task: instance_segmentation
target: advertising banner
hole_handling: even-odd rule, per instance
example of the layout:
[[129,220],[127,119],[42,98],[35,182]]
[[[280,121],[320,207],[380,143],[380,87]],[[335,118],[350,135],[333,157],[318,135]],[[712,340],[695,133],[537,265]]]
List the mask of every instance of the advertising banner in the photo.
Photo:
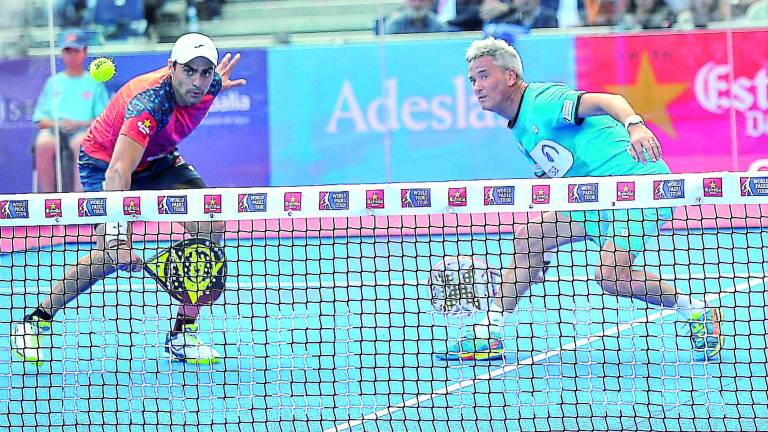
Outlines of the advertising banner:
[[[198,169],[208,185],[218,187],[269,185],[269,137],[267,121],[266,50],[248,49],[241,52],[241,59],[232,77],[247,79],[248,85],[223,92],[215,101],[208,115],[199,128],[178,146],[181,154]],[[0,193],[24,193],[32,191],[33,161],[31,150],[37,130],[32,118],[35,104],[46,80],[50,75],[50,65],[48,57],[0,62],[0,161],[3,167],[0,171]],[[117,75],[106,84],[112,94],[131,78],[167,65],[168,53],[116,55]],[[60,61],[56,69],[61,70]]]
[[768,168],[768,31],[744,30],[730,33],[711,31],[606,37],[580,37],[576,39],[576,65],[578,86],[586,90],[611,92],[624,95],[646,120],[662,142],[664,157],[674,172],[695,172]]
[[7,60],[0,62],[0,192],[9,193],[31,192],[33,184],[33,165],[32,146],[38,130],[32,120],[35,104],[47,78],[50,74],[50,64],[48,58],[35,58],[37,59]]
[[[272,177],[272,185],[360,183],[450,180],[488,178],[520,178],[532,176],[531,168],[518,152],[504,119],[480,108],[467,78],[467,65],[464,55],[472,39],[443,40],[345,46],[275,48],[269,51],[270,134]],[[520,38],[516,44],[526,65],[526,79],[559,81],[574,84],[573,39],[559,38]],[[538,54],[547,51],[546,58]]]

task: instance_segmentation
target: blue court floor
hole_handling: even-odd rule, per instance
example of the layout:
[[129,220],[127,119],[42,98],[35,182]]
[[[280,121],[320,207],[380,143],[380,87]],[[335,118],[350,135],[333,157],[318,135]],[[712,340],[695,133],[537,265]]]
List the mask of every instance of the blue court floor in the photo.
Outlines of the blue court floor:
[[[432,358],[459,334],[460,323],[432,312],[426,280],[430,267],[446,255],[473,254],[498,267],[511,256],[511,240],[499,236],[252,240],[228,241],[229,276],[227,294],[200,316],[201,337],[210,341],[226,356],[222,364],[202,368],[169,362],[161,347],[176,311],[171,299],[147,277],[122,273],[98,284],[56,318],[48,363],[38,368],[12,359],[9,344],[11,325],[38,304],[56,278],[90,246],[81,244],[0,256],[0,430],[21,431],[333,431],[675,430],[768,430],[768,382],[765,278],[768,232],[682,233],[660,238],[661,252],[647,252],[645,262],[682,290],[721,306],[727,343],[719,362],[701,363],[692,358],[686,326],[675,312],[605,295],[587,278],[597,257],[595,245],[580,242],[557,253],[557,265],[505,325],[506,360],[480,363],[444,363]],[[158,245],[146,243],[145,256],[153,255]]]

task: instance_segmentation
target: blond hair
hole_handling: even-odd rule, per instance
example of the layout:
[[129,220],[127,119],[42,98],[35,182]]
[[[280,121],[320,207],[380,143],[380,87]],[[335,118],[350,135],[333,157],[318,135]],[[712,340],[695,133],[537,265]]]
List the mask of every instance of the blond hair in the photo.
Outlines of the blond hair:
[[523,67],[521,58],[516,49],[502,40],[497,40],[493,36],[480,40],[474,41],[468,49],[465,56],[467,62],[469,63],[481,57],[487,56],[492,58],[495,64],[503,70],[514,70],[519,79],[523,79]]

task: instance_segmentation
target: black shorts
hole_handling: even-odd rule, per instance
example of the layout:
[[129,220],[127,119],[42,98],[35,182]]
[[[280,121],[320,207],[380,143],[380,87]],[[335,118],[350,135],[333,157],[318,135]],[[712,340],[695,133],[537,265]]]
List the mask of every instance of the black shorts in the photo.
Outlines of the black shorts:
[[[131,190],[157,190],[180,189],[192,189],[205,188],[206,186],[199,174],[192,165],[186,163],[178,153],[174,153],[152,161],[147,168],[132,174],[131,179]],[[105,174],[109,164],[103,161],[89,156],[81,149],[79,159],[80,179],[85,192],[95,192],[102,191],[105,179]]]

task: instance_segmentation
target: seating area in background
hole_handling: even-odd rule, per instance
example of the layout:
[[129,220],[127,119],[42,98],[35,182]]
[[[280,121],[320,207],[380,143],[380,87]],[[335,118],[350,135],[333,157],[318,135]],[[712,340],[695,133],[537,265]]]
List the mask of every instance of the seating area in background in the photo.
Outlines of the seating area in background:
[[[73,24],[92,33],[91,46],[97,46],[105,42],[117,48],[135,47],[139,49],[158,43],[169,43],[184,32],[195,30],[214,36],[225,44],[228,39],[232,44],[245,43],[252,46],[263,46],[294,42],[316,42],[327,43],[374,40],[377,22],[403,8],[404,0],[52,0],[54,15],[54,34]],[[4,13],[0,20],[0,58],[11,58],[31,54],[41,54],[50,46],[49,13],[48,0],[4,0]],[[733,21],[734,26],[768,26],[768,0],[734,0],[733,4],[747,5]],[[683,21],[671,28],[701,27],[689,17],[690,25]],[[715,28],[722,28],[722,22],[711,22],[704,25]],[[596,30],[585,27],[565,31],[588,32]],[[543,33],[564,31],[557,29],[533,29]],[[602,31],[620,27],[607,26]]]
[[[79,27],[98,31],[105,40],[115,43],[172,42],[179,35],[193,29],[220,38],[252,38],[265,45],[290,41],[294,37],[325,35],[332,32],[342,32],[352,37],[356,35],[372,35],[377,18],[389,14],[403,4],[400,0],[225,0],[218,17],[207,13],[204,0],[188,0],[198,7],[192,9],[186,0],[84,0],[95,3],[93,10],[85,13],[87,18]],[[18,5],[18,18],[8,21],[5,26],[0,20],[0,47],[8,40],[18,41],[20,34],[24,46],[33,49],[45,48],[49,46],[48,11],[47,0],[6,0]],[[55,32],[67,27],[54,23]],[[145,11],[144,2],[151,7]],[[145,13],[151,14],[148,21]]]

